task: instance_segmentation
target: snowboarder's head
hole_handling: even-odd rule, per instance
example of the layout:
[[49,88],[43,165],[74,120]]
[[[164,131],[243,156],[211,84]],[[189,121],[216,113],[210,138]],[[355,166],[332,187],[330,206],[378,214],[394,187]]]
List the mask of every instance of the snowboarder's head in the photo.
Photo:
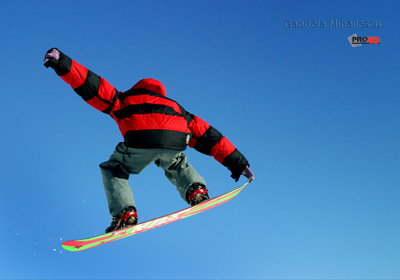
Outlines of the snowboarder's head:
[[143,79],[141,80],[132,87],[132,89],[139,88],[144,88],[149,90],[153,92],[155,92],[164,96],[166,96],[166,92],[165,88],[163,84],[157,80],[150,78],[146,79]]

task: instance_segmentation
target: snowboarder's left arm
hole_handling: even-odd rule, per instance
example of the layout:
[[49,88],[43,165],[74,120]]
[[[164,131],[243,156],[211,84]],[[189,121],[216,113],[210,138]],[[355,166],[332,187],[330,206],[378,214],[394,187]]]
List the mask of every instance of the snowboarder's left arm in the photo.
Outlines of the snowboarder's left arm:
[[232,173],[231,177],[237,180],[250,165],[246,158],[244,156],[231,142],[216,129],[197,116],[188,113],[189,126],[188,126],[192,133],[192,137],[190,141],[189,146],[204,154],[212,156],[220,163],[229,169]]

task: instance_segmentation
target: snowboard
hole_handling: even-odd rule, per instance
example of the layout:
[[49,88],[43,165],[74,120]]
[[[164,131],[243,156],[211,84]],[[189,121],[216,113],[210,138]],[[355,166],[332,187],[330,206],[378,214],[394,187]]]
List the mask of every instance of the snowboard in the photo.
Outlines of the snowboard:
[[194,206],[151,220],[128,227],[115,231],[89,238],[83,239],[66,241],[62,243],[62,247],[66,250],[76,252],[85,250],[108,243],[133,235],[159,227],[194,215],[205,211],[222,204],[232,199],[239,194],[239,193],[249,182],[248,180],[243,186],[221,195],[203,202]]

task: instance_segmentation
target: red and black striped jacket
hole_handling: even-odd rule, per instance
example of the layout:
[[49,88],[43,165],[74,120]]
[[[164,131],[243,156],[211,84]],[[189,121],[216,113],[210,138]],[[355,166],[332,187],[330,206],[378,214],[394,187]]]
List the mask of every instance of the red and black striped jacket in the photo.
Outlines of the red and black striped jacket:
[[237,178],[249,163],[246,159],[235,147],[232,143],[217,130],[200,118],[188,112],[174,100],[167,98],[165,88],[159,81],[152,79],[142,79],[129,90],[124,92],[119,91],[104,79],[59,51],[60,55],[59,59],[46,61],[45,66],[53,68],[60,77],[73,88],[75,92],[93,107],[111,116],[117,123],[124,138],[124,142],[127,146],[135,148],[164,148],[180,150],[185,150],[188,145],[200,152],[214,157],[219,162],[231,170],[233,178]]

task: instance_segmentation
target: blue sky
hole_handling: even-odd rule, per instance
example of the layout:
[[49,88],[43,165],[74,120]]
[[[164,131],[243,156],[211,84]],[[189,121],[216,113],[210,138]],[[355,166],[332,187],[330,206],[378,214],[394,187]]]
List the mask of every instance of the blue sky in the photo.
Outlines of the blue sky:
[[[1,66],[0,71],[1,109],[0,184],[1,188],[0,279],[356,279],[400,279],[400,171],[400,118],[398,34],[399,2],[393,1],[0,1]],[[87,105],[50,69],[43,67],[43,56],[50,47],[56,47],[104,78],[122,92],[141,79],[151,77],[165,84],[168,96],[221,131],[248,159],[257,178],[232,201],[209,211],[169,225],[80,253],[65,252],[61,246],[62,241],[100,235],[110,222],[98,164],[108,159],[121,137],[117,126],[112,119]],[[187,207],[156,165],[151,165],[141,174],[130,178],[141,222]],[[238,187],[230,177],[230,172],[213,159],[188,149],[189,162],[204,176],[213,197]],[[380,28],[330,27],[330,20],[381,22]],[[380,37],[381,44],[352,47],[347,38],[354,34],[363,37]],[[325,22],[325,27],[285,28],[285,20],[296,22]]]

